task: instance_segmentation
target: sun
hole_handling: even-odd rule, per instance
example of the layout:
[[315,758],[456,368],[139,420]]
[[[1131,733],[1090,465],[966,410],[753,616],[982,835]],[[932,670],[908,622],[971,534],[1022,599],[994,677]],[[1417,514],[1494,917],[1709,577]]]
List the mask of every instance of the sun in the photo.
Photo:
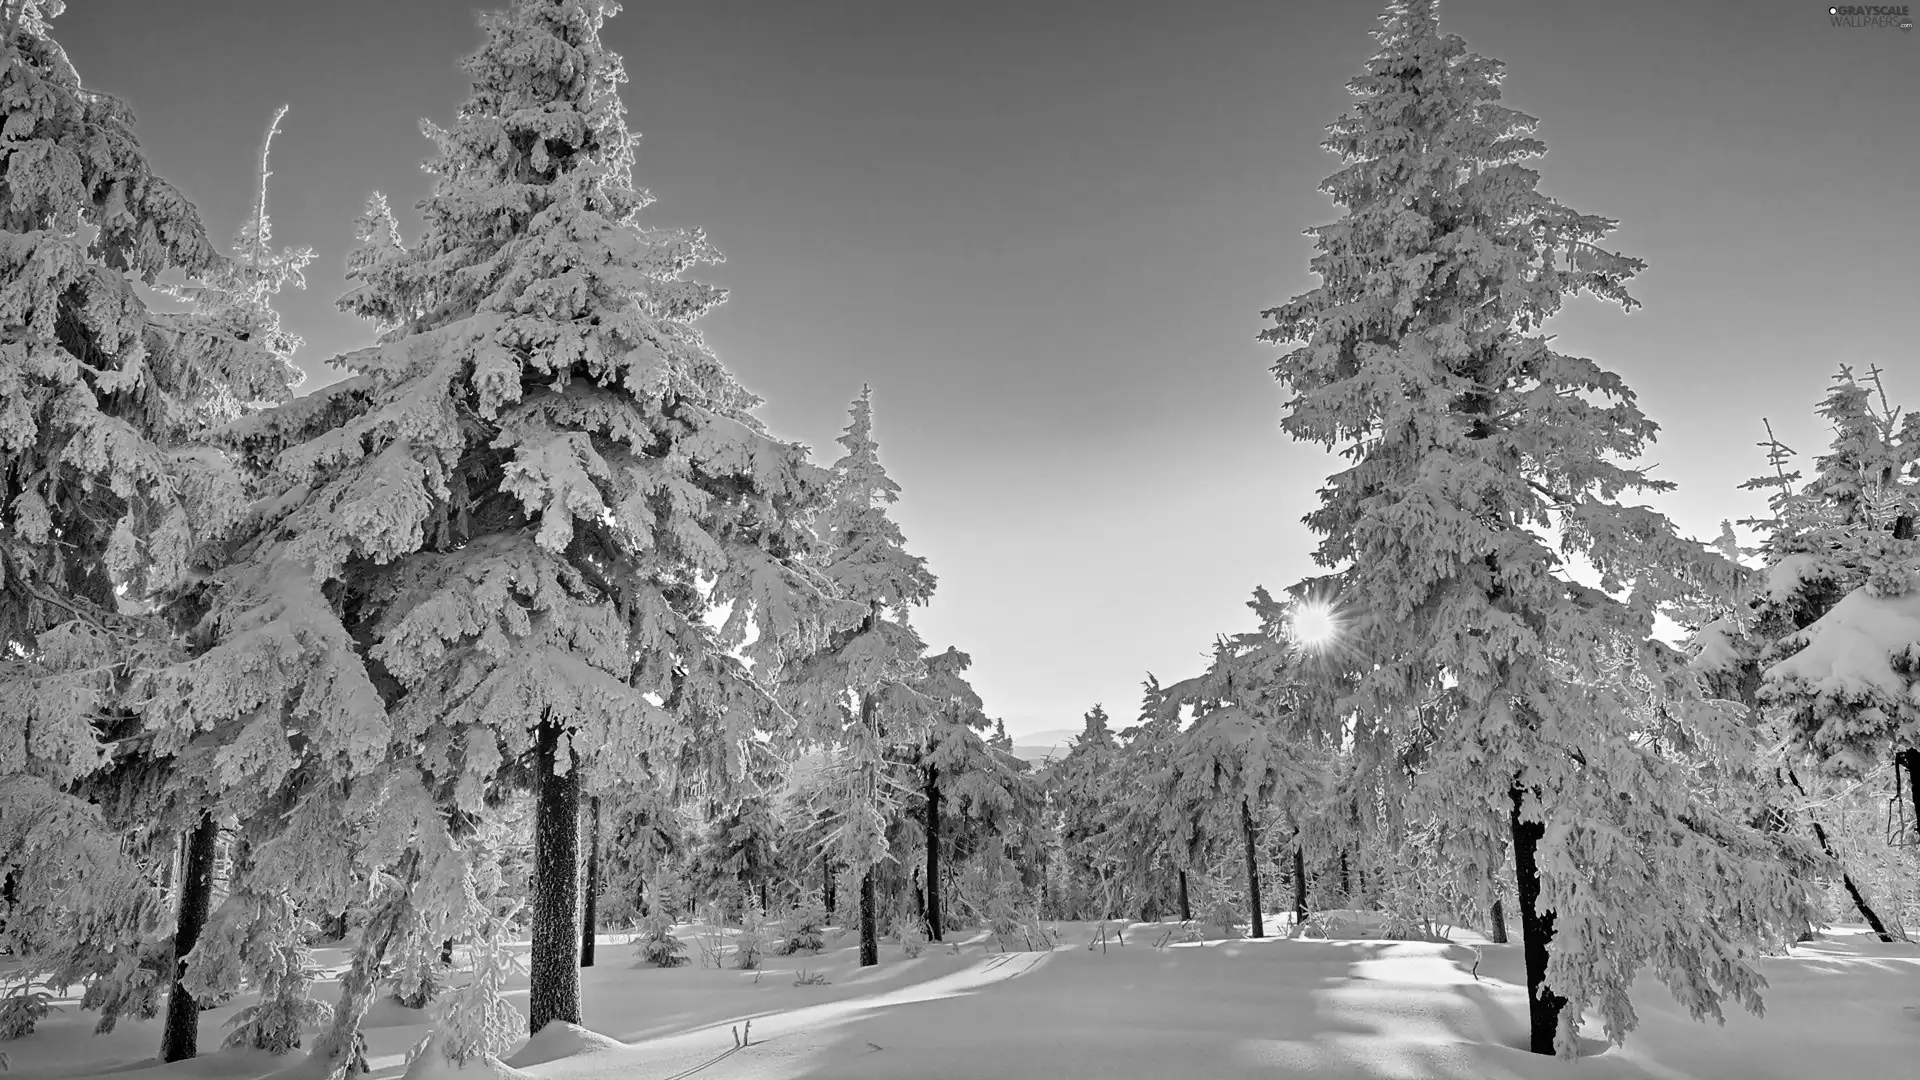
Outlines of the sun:
[[1331,643],[1337,635],[1338,626],[1331,607],[1319,602],[1309,602],[1299,605],[1295,610],[1292,621],[1292,630],[1297,641],[1310,648],[1319,648]]

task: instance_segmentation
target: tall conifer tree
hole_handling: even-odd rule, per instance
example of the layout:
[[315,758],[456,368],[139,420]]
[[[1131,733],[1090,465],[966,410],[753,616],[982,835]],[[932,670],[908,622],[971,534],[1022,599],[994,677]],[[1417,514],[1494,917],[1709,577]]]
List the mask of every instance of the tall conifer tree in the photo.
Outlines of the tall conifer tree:
[[[1352,464],[1328,479],[1307,524],[1323,536],[1316,560],[1344,571],[1342,600],[1373,662],[1357,680],[1352,712],[1363,726],[1405,727],[1435,695],[1451,703],[1426,739],[1427,772],[1415,793],[1476,836],[1460,857],[1480,862],[1498,849],[1496,828],[1510,834],[1525,942],[1532,1049],[1572,1055],[1580,1012],[1596,1006],[1616,1042],[1636,1023],[1625,993],[1636,970],[1650,966],[1696,1016],[1718,1015],[1724,997],[1760,1007],[1751,943],[1792,931],[1805,911],[1765,838],[1695,797],[1696,767],[1678,754],[1739,756],[1746,731],[1709,704],[1675,654],[1652,638],[1653,616],[1673,599],[1731,587],[1732,570],[1648,508],[1621,506],[1622,494],[1668,488],[1631,464],[1656,431],[1621,378],[1591,361],[1554,351],[1540,329],[1566,296],[1581,292],[1631,309],[1626,283],[1643,264],[1595,245],[1615,223],[1575,212],[1537,191],[1535,119],[1499,105],[1501,66],[1439,31],[1432,0],[1403,0],[1390,6],[1366,73],[1348,84],[1357,101],[1324,144],[1346,163],[1321,186],[1346,214],[1316,229],[1318,287],[1270,311],[1264,342],[1295,345],[1272,369],[1291,394],[1282,425],[1293,437],[1343,451]],[[1598,589],[1569,576],[1570,556],[1598,569]]]
[[[272,473],[271,524],[224,596],[231,633],[205,658],[184,712],[292,714],[319,757],[345,756],[339,782],[365,786],[367,856],[393,885],[376,933],[367,934],[321,1054],[344,1061],[372,971],[402,931],[443,937],[486,916],[472,901],[470,856],[446,822],[490,814],[489,792],[525,776],[536,805],[530,1029],[579,1020],[578,818],[581,793],[682,747],[681,717],[713,723],[707,745],[719,754],[780,714],[744,664],[776,671],[786,649],[809,648],[830,602],[802,560],[813,546],[806,519],[826,494],[827,473],[807,463],[805,448],[770,436],[751,411],[758,403],[713,356],[693,323],[725,295],[684,275],[719,256],[698,231],[646,227],[638,217],[651,198],[632,183],[634,144],[618,94],[622,63],[599,39],[611,0],[522,0],[481,20],[487,43],[465,62],[473,90],[452,128],[426,127],[438,146],[421,238],[407,247],[381,201],[370,202],[343,306],[380,327],[379,343],[336,360],[352,377],[252,422],[235,437]],[[717,629],[706,616],[730,609]]]
[[926,675],[922,642],[908,621],[910,607],[927,603],[937,582],[922,558],[906,552],[904,534],[886,511],[901,491],[882,466],[873,434],[871,391],[865,387],[850,408],[850,423],[838,441],[846,452],[834,465],[835,487],[831,503],[815,525],[825,550],[822,572],[858,624],[838,631],[826,646],[797,665],[785,678],[804,737],[833,748],[826,774],[816,789],[833,824],[828,851],[860,881],[860,962],[865,966],[879,963],[874,868],[889,856],[888,827],[912,794],[890,749],[920,742],[937,704],[912,685]]
[[[175,818],[204,819],[198,794],[169,791],[175,770],[138,701],[153,670],[181,658],[178,618],[195,608],[200,578],[246,510],[247,485],[234,461],[206,441],[212,428],[257,403],[284,400],[297,375],[286,360],[296,341],[280,331],[267,299],[286,276],[221,256],[209,241],[194,206],[148,168],[126,103],[86,88],[48,28],[60,0],[24,0],[5,5],[5,41],[0,43],[0,106],[7,115],[0,197],[0,386],[0,652],[0,867],[16,868],[7,943],[58,986],[86,982],[82,1005],[100,1010],[103,1030],[123,1014],[150,1016],[171,987],[206,905],[199,897],[176,924],[146,880],[149,867],[167,857]],[[198,1008],[183,1008],[161,1053],[168,1060],[193,1054]],[[156,312],[140,297],[136,283],[174,292],[188,311]],[[250,254],[261,254],[263,209],[242,229]]]

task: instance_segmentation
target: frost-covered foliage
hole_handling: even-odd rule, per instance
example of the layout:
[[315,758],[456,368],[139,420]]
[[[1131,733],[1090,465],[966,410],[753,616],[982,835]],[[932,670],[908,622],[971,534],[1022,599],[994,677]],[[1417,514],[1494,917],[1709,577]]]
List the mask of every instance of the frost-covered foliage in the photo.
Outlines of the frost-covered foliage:
[[812,905],[802,905],[794,910],[786,920],[786,934],[779,951],[781,955],[791,956],[803,951],[818,953],[824,948],[824,929],[827,921],[824,911]]
[[1242,901],[1243,894],[1237,886],[1230,857],[1215,866],[1200,879],[1200,895],[1195,914],[1200,921],[1215,925],[1226,938],[1238,938],[1245,932],[1241,925],[1247,921],[1246,909]]
[[763,796],[747,796],[728,804],[710,820],[700,844],[694,849],[689,870],[690,881],[700,895],[710,897],[730,896],[743,901],[773,874],[778,861],[781,836],[768,799]]
[[[154,737],[155,718],[144,709],[153,670],[177,661],[191,644],[175,632],[200,603],[202,576],[244,526],[251,491],[234,459],[208,442],[212,427],[256,404],[284,400],[297,374],[287,360],[295,341],[276,334],[269,292],[249,288],[253,269],[214,250],[192,205],[146,165],[126,103],[85,88],[48,26],[64,5],[54,0],[8,5],[20,21],[4,46],[0,91],[6,139],[0,150],[0,304],[8,330],[0,334],[0,775],[0,863],[15,866],[18,889],[5,931],[9,947],[57,988],[83,983],[82,1005],[100,1011],[99,1030],[110,1030],[121,1015],[151,1017],[172,976],[171,911],[155,879],[177,823],[209,795],[194,755]],[[162,313],[148,306],[138,285],[172,291],[188,310]]]
[[[1538,932],[1550,938],[1548,965],[1528,975],[1568,1001],[1535,1000],[1533,1046],[1572,1055],[1581,1012],[1593,1007],[1616,1042],[1637,1022],[1626,989],[1643,967],[1661,978],[1695,1017],[1718,1016],[1724,998],[1760,1008],[1754,949],[1803,917],[1800,895],[1765,836],[1695,796],[1699,761],[1748,755],[1749,740],[1735,713],[1707,704],[1695,677],[1651,633],[1662,606],[1732,585],[1733,569],[1650,509],[1621,505],[1623,494],[1668,488],[1632,464],[1656,432],[1622,379],[1593,361],[1556,352],[1540,328],[1572,293],[1633,307],[1626,285],[1643,264],[1597,245],[1615,223],[1575,212],[1538,191],[1536,120],[1499,104],[1502,68],[1439,30],[1431,0],[1406,0],[1390,7],[1366,73],[1349,84],[1357,100],[1324,144],[1345,162],[1322,186],[1346,214],[1314,230],[1319,286],[1271,311],[1263,341],[1292,347],[1272,369],[1291,394],[1281,426],[1296,438],[1345,452],[1351,464],[1327,479],[1307,524],[1324,538],[1315,559],[1340,573],[1341,596],[1371,659],[1348,696],[1356,745],[1370,752],[1400,742],[1435,699],[1446,722],[1420,734],[1426,766],[1415,797],[1458,826],[1458,852],[1485,874],[1504,834],[1538,854]],[[1568,571],[1574,557],[1598,571],[1598,588],[1579,583]]]
[[[718,256],[699,232],[646,226],[631,174],[634,145],[616,89],[625,75],[598,35],[615,6],[603,0],[523,1],[482,20],[487,42],[466,64],[473,90],[452,127],[427,129],[438,148],[421,236],[405,245],[381,202],[369,205],[343,306],[381,329],[377,344],[335,359],[351,377],[228,430],[265,487],[259,539],[219,581],[219,597],[202,624],[214,643],[163,684],[158,711],[170,730],[238,727],[220,767],[247,771],[265,785],[407,791],[349,829],[387,831],[421,853],[419,917],[436,940],[475,920],[471,859],[444,819],[486,818],[490,792],[526,779],[524,766],[544,739],[557,775],[580,768],[591,786],[689,751],[724,763],[781,712],[747,667],[777,668],[787,651],[810,644],[830,601],[801,558],[814,544],[806,518],[826,494],[826,477],[800,446],[771,437],[751,412],[758,402],[716,360],[693,324],[725,295],[685,275]],[[571,868],[543,867],[540,879],[564,880]]]
[[522,1020],[518,1011],[508,998],[510,978],[524,967],[517,953],[505,943],[503,931],[513,923],[514,904],[496,904],[492,916],[481,925],[467,951],[471,959],[467,981],[442,997],[435,1006],[430,1045],[417,1048],[416,1053],[438,1053],[457,1068],[475,1059],[486,1061],[502,1055],[519,1040]]
[[685,942],[674,933],[674,920],[669,912],[657,906],[642,919],[640,926],[641,932],[635,947],[645,962],[657,967],[676,967],[689,963]]
[[1758,548],[1740,549],[1726,526],[1721,544],[1732,556],[1758,555],[1763,563],[1731,601],[1694,619],[1693,663],[1720,695],[1755,709],[1758,728],[1787,751],[1755,790],[1756,813],[1781,827],[1801,815],[1823,851],[1839,863],[1838,898],[1888,938],[1898,934],[1902,912],[1882,904],[1882,898],[1911,897],[1910,872],[1889,875],[1881,828],[1863,834],[1852,793],[1816,794],[1815,789],[1858,782],[1901,761],[1914,745],[1920,702],[1912,657],[1920,646],[1920,614],[1910,582],[1920,568],[1920,545],[1911,540],[1920,474],[1920,423],[1889,405],[1877,368],[1863,381],[1843,366],[1818,410],[1833,426],[1832,444],[1809,480],[1788,467],[1795,452],[1770,435],[1765,444],[1773,471],[1742,486],[1768,492],[1769,516],[1744,522],[1762,534]]
[[937,581],[922,559],[906,552],[904,535],[886,511],[901,490],[882,467],[873,435],[871,393],[865,388],[850,408],[850,423],[838,441],[846,451],[833,467],[833,495],[815,526],[824,551],[820,568],[848,621],[822,647],[789,667],[780,678],[805,742],[829,747],[822,772],[811,784],[814,805],[834,823],[826,839],[832,854],[859,875],[889,857],[888,823],[904,808],[911,793],[889,751],[895,745],[920,743],[936,705],[912,685],[925,674],[922,642],[907,620],[910,607],[928,602]]
[[[302,1045],[302,1031],[330,1024],[333,1012],[327,1004],[308,996],[319,970],[307,942],[317,929],[288,896],[263,896],[242,888],[216,911],[187,962],[187,985],[197,1001],[222,1001],[238,992],[243,972],[259,998],[229,1018],[223,1046],[259,1049],[282,1055]],[[250,884],[250,875],[240,879]]]
[[1045,782],[1049,811],[1057,830],[1063,863],[1054,901],[1055,911],[1067,918],[1105,918],[1113,915],[1118,862],[1104,843],[1113,791],[1114,767],[1119,753],[1103,705],[1097,704],[1083,716],[1083,730],[1062,758],[1048,767]]
[[[1776,475],[1749,485],[1773,487],[1773,517],[1765,522],[1766,590],[1753,601],[1746,623],[1722,623],[1740,654],[1764,665],[1758,696],[1783,712],[1794,750],[1809,755],[1823,768],[1856,778],[1893,754],[1920,746],[1920,538],[1920,417],[1889,405],[1877,368],[1864,382],[1844,366],[1819,410],[1835,431],[1830,451],[1817,459],[1815,475],[1796,490],[1797,475],[1777,466]],[[1790,452],[1776,443],[1771,448],[1777,460]]]
[[1144,685],[1144,699],[1138,722],[1117,732],[1118,753],[1110,774],[1111,790],[1105,808],[1104,847],[1117,868],[1122,886],[1135,900],[1162,906],[1177,902],[1172,890],[1180,872],[1194,865],[1192,854],[1200,838],[1190,831],[1204,816],[1194,802],[1192,788],[1180,786],[1176,749],[1183,725],[1178,710],[1162,708],[1162,687],[1149,675]]

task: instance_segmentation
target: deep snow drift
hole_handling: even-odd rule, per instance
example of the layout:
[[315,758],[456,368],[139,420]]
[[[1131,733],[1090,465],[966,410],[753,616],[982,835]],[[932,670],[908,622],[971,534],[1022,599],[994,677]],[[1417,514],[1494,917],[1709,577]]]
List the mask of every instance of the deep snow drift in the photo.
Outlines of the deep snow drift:
[[[1059,923],[1060,943],[1052,952],[1003,952],[983,933],[954,934],[961,946],[932,944],[915,960],[888,942],[879,968],[858,969],[851,935],[822,955],[769,959],[763,971],[635,968],[623,936],[603,936],[600,966],[583,972],[585,1031],[548,1030],[493,1069],[453,1071],[429,1060],[415,1065],[413,1078],[537,1076],[546,1080],[671,1080],[697,1069],[700,1080],[1044,1077],[1048,1080],[1279,1077],[1295,1075],[1374,1080],[1734,1080],[1800,1080],[1811,1075],[1892,1080],[1920,1075],[1920,946],[1881,943],[1849,927],[1763,963],[1770,983],[1765,1019],[1731,1011],[1726,1026],[1694,1023],[1649,979],[1635,987],[1642,1027],[1619,1049],[1589,1038],[1580,1062],[1560,1062],[1526,1053],[1519,946],[1493,946],[1462,932],[1450,943],[1295,939],[1166,941],[1174,924],[1132,924],[1120,943],[1090,949],[1098,924]],[[92,1017],[67,1003],[30,1037],[0,1045],[13,1061],[9,1080],[102,1076],[253,1080],[299,1060],[217,1050],[171,1066],[154,1065],[158,1022],[123,1023],[111,1036],[91,1036]],[[368,1019],[374,1077],[400,1077],[407,1049],[425,1034],[423,1014],[382,1001]],[[212,1050],[241,1001],[203,1014],[201,1046]],[[794,985],[801,968],[828,978],[827,985]],[[748,1018],[750,1043],[734,1049]]]

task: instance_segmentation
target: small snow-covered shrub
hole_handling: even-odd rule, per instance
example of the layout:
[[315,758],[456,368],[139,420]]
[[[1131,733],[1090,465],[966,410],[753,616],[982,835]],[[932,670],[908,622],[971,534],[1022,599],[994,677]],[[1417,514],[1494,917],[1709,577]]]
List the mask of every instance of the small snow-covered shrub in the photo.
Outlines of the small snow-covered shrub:
[[37,1022],[51,1012],[60,1008],[52,1004],[52,996],[44,990],[21,990],[0,1001],[0,1041],[22,1038],[32,1033]]
[[700,966],[718,968],[723,967],[723,960],[727,945],[727,936],[723,908],[719,903],[709,902],[703,906],[694,939],[700,954]]
[[904,920],[899,936],[904,954],[910,959],[917,958],[923,953],[928,940],[927,935],[917,924]]
[[1431,923],[1395,910],[1385,911],[1379,935],[1384,940],[1431,942],[1446,942],[1448,938],[1436,930]]
[[[465,985],[444,996],[436,1007],[433,1029],[438,1035],[438,1052],[457,1068],[471,1060],[498,1057],[519,1041],[524,1021],[520,1013],[505,996],[511,975],[525,968],[520,958],[502,943],[499,931],[512,922],[510,915],[498,919],[472,946],[472,973]],[[429,1052],[424,1043],[415,1052]]]
[[1356,926],[1348,919],[1330,912],[1320,912],[1312,914],[1305,922],[1298,924],[1295,936],[1306,938],[1333,939],[1351,937]]
[[830,982],[823,973],[809,971],[803,968],[798,973],[793,985],[800,986],[830,985]]
[[1220,870],[1206,876],[1204,887],[1205,895],[1202,905],[1203,921],[1217,925],[1225,938],[1236,939],[1244,935],[1240,925],[1244,918],[1235,897],[1233,885],[1226,871]]
[[763,958],[770,949],[772,935],[763,914],[757,904],[750,900],[743,904],[743,926],[734,940],[734,954],[735,966],[741,970],[757,970]]
[[789,917],[787,936],[780,950],[782,955],[792,956],[803,950],[819,953],[825,946],[824,935],[825,917],[822,911],[810,905],[796,909]]
[[445,970],[440,961],[440,946],[425,939],[423,932],[410,934],[396,961],[392,973],[386,981],[391,998],[405,1009],[425,1009],[446,986]]
[[645,963],[658,967],[671,968],[689,964],[690,958],[686,955],[687,945],[673,931],[673,920],[671,914],[657,907],[641,920],[641,933],[635,945]]

